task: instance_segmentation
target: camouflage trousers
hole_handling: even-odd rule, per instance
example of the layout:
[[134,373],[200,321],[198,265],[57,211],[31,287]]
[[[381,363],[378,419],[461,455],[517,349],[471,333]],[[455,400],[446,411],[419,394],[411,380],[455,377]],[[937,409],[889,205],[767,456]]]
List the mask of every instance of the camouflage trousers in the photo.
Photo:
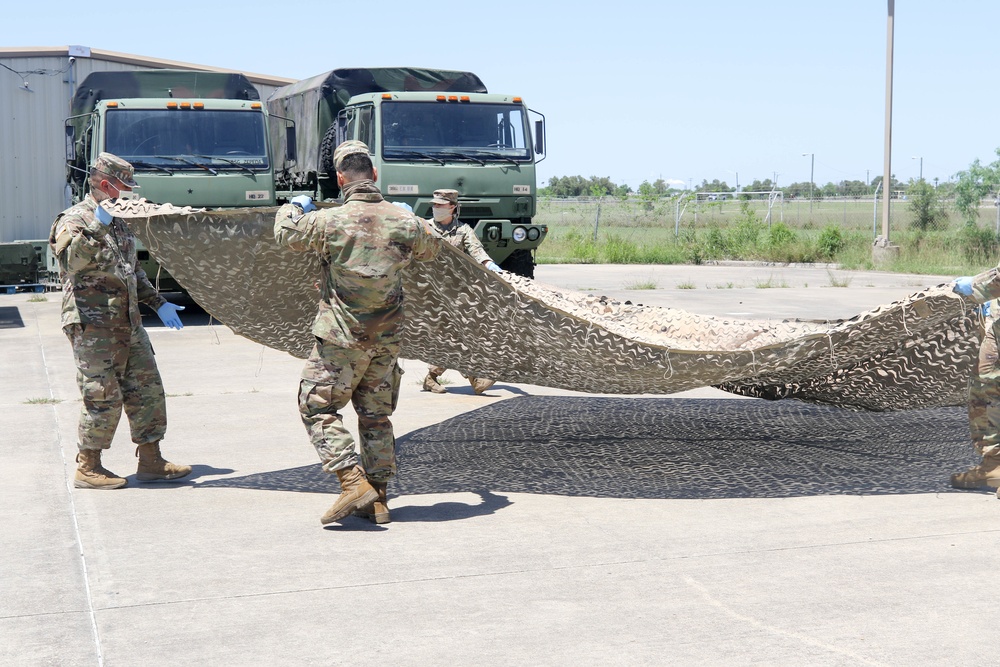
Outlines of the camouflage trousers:
[[970,376],[968,411],[971,435],[974,446],[980,455],[991,458],[1000,458],[1000,364],[998,364],[998,334],[1000,334],[1000,319],[987,318],[985,324],[985,332],[981,343],[977,362]]
[[[318,339],[302,373],[299,391],[299,405],[300,415],[325,471],[334,472],[360,463],[372,481],[387,482],[396,473],[395,444],[390,417],[397,404],[402,370],[397,364],[398,347],[346,348],[322,339]],[[348,402],[352,403],[358,419],[360,457],[350,432],[344,427],[340,411]]]
[[71,324],[63,328],[71,343],[77,367],[77,380],[83,400],[83,404],[78,427],[80,449],[109,449],[124,409],[129,422],[132,441],[138,445],[155,443],[162,439],[166,430],[166,408],[164,391],[148,335],[142,327],[95,327],[91,325]]

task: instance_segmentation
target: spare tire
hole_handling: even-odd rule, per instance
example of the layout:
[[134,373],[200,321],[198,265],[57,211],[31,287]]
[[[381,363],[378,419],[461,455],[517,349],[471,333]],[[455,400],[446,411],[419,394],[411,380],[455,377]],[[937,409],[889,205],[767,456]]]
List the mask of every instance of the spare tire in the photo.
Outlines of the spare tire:
[[336,124],[332,124],[327,130],[322,140],[320,148],[320,168],[329,178],[334,178],[336,171],[334,161],[334,153],[337,145],[336,140]]

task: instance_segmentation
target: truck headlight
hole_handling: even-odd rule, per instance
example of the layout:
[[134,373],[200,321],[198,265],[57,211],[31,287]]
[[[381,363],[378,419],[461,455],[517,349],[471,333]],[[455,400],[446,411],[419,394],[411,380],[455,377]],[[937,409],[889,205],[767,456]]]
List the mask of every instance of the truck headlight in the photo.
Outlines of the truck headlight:
[[533,227],[527,230],[527,237],[529,241],[536,241],[540,236],[540,231],[537,227]]
[[527,237],[527,230],[523,227],[517,226],[512,231],[512,238],[515,243],[520,243],[524,241]]

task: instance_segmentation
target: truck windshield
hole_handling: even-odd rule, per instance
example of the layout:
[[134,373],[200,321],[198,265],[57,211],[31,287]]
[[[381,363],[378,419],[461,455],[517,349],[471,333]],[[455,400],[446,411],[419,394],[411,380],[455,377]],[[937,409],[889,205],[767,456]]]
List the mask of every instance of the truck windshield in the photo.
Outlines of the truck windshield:
[[268,168],[267,140],[263,114],[257,112],[214,110],[119,109],[107,111],[105,149],[133,163],[137,170],[173,171],[204,170],[207,165],[213,170],[264,170]]
[[404,160],[425,159],[434,161],[449,160],[466,160],[477,162],[496,160],[505,161],[530,160],[530,137],[525,110],[522,105],[489,103],[391,102],[382,103],[383,158]]

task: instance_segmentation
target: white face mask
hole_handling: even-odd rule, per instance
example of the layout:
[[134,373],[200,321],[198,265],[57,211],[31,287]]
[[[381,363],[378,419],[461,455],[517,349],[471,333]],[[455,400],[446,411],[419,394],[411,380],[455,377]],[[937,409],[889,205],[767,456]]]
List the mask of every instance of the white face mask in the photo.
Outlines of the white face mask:
[[436,222],[442,222],[442,223],[451,219],[453,215],[453,209],[450,207],[433,207],[432,210],[433,217]]

